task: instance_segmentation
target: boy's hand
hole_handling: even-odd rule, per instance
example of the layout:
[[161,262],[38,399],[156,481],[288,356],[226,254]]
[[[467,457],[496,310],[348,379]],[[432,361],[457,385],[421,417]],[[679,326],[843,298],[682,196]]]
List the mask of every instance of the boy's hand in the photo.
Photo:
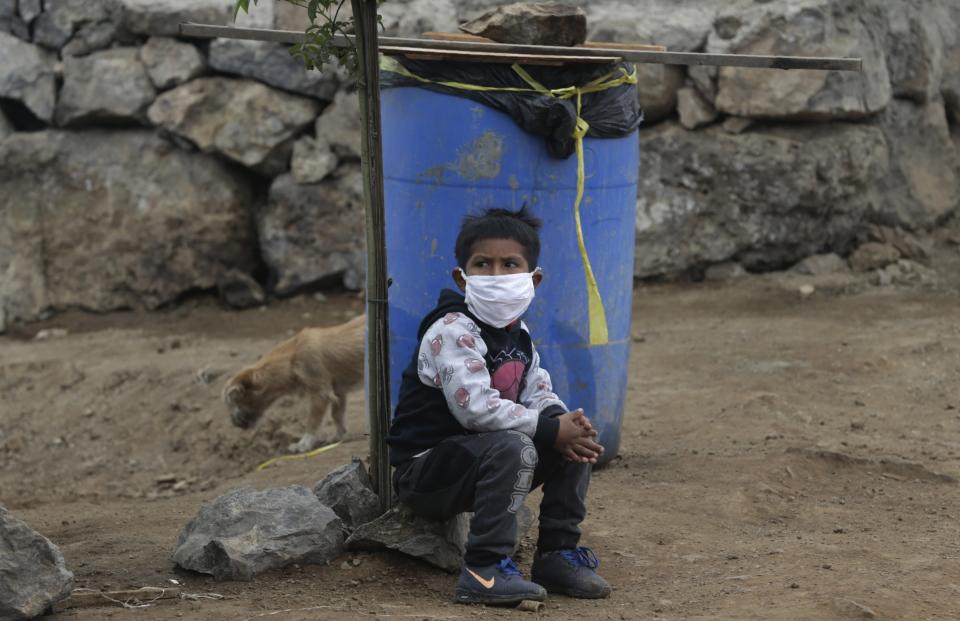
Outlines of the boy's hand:
[[603,452],[603,447],[592,439],[598,435],[581,409],[558,416],[559,427],[555,444],[555,448],[566,460],[578,463],[596,463],[597,459]]

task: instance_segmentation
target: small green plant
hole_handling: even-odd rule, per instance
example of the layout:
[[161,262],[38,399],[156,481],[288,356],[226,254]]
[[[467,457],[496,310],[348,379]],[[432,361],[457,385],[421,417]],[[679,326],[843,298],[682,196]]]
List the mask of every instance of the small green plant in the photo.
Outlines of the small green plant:
[[[300,58],[308,69],[321,69],[335,60],[353,76],[357,76],[358,66],[358,57],[355,45],[337,46],[333,44],[336,34],[346,36],[353,33],[355,24],[353,16],[345,18],[340,15],[346,0],[283,0],[305,9],[310,24],[306,29],[303,41],[293,45],[290,49],[291,55]],[[235,17],[241,10],[248,13],[251,0],[236,0],[235,9]],[[382,17],[378,15],[378,23],[382,26]],[[255,6],[260,0],[252,0]],[[379,4],[384,0],[377,0]]]

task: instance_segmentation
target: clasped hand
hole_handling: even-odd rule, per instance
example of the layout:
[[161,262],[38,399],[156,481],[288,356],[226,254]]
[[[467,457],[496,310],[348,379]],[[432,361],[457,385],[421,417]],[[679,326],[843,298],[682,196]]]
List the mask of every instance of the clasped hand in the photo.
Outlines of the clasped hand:
[[594,440],[598,434],[581,408],[558,416],[559,428],[555,443],[555,448],[565,460],[578,463],[586,463],[595,464],[604,450],[602,446]]

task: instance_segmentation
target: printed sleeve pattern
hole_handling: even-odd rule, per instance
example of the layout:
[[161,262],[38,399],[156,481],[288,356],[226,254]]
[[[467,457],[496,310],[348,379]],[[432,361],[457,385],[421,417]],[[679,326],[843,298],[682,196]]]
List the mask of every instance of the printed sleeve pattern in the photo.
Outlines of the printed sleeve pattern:
[[476,324],[468,317],[460,313],[452,312],[439,319],[427,330],[421,342],[418,354],[418,376],[424,384],[442,390],[451,413],[464,428],[478,432],[514,429],[532,437],[536,432],[540,411],[500,397],[500,392],[493,388],[488,368],[484,359],[487,349]]
[[562,408],[565,413],[567,410],[566,405],[553,391],[551,379],[549,373],[540,366],[540,358],[535,348],[533,348],[532,359],[525,377],[525,386],[519,398],[521,403],[527,407],[540,412],[550,409]]

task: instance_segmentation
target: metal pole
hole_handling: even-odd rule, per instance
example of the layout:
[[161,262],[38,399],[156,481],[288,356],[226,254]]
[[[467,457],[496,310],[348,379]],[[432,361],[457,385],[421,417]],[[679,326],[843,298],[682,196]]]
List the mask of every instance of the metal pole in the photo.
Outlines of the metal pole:
[[[526,54],[599,57],[617,56],[626,61],[641,63],[701,66],[721,66],[754,68],[828,70],[861,72],[862,59],[855,58],[775,56],[657,51],[618,48],[616,43],[610,43],[602,47],[571,47],[507,44],[466,41],[452,41],[397,37],[379,37],[380,46],[441,50]],[[304,36],[304,32],[230,27],[185,23],[180,25],[180,34],[189,37],[211,38],[215,37],[272,41],[294,44],[300,42]],[[337,34],[332,41],[333,46],[342,47],[352,45],[352,38]]]
[[357,33],[357,48],[360,71],[357,84],[360,103],[362,140],[361,155],[366,221],[366,245],[367,259],[366,274],[367,334],[367,413],[369,428],[370,474],[372,483],[379,497],[382,512],[392,505],[391,473],[385,439],[389,428],[390,416],[386,252],[379,82],[379,64],[377,28],[377,0],[351,0]]

